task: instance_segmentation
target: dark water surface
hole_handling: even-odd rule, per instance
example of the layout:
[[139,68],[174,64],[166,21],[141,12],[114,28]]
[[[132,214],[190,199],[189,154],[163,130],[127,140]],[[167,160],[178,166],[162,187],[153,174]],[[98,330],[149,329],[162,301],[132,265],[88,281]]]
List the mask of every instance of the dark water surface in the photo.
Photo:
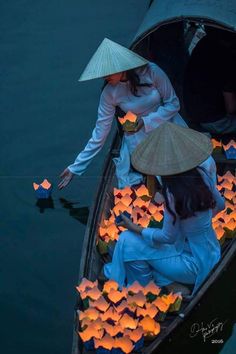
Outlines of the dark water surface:
[[[118,2],[103,0],[97,2],[90,0],[55,0],[45,1],[14,0],[9,2],[0,2],[0,34],[1,38],[0,77],[1,140],[0,161],[0,301],[1,324],[0,329],[0,354],[69,354],[71,349],[75,290],[87,213],[92,201],[101,169],[101,165],[107,150],[107,145],[82,178],[76,178],[69,187],[61,192],[57,191],[58,175],[74,158],[87,141],[96,118],[96,113],[101,83],[97,80],[79,84],[77,80],[88,59],[105,36],[124,44],[128,44],[141,20],[148,1],[123,0]],[[219,316],[219,320],[229,319],[232,328],[232,323],[235,294],[235,262],[230,267],[231,272],[224,275],[214,293],[210,293],[206,301],[205,310],[198,315],[196,311],[194,315],[200,322],[203,316],[212,316],[208,309],[213,306],[213,316]],[[54,185],[52,200],[46,205],[38,205],[32,187],[32,182],[40,182],[47,177]],[[186,335],[175,335],[183,353],[192,352],[194,343],[187,338],[188,327],[184,329]],[[221,354],[233,354],[236,337],[234,329],[234,334],[230,336]],[[166,354],[176,349],[174,345],[163,349]],[[197,347],[199,352],[204,346],[200,342]]]

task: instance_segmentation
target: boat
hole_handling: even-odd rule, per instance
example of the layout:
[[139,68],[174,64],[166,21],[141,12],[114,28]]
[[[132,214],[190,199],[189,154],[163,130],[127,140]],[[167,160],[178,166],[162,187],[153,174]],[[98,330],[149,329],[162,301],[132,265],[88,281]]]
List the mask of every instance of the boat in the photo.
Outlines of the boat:
[[[132,42],[130,48],[145,57],[153,60],[153,48],[158,45],[158,51],[161,53],[155,61],[168,73],[180,99],[184,117],[183,77],[187,61],[186,52],[199,28],[203,26],[210,26],[225,31],[236,32],[236,2],[232,0],[219,0],[215,1],[207,0],[202,1],[180,0],[176,2],[172,0],[152,0],[145,17]],[[121,142],[119,133],[115,132],[112,144],[104,165],[103,172],[89,216],[83,244],[83,251],[80,263],[79,283],[84,277],[93,281],[97,279],[104,262],[97,249],[97,238],[99,225],[103,219],[107,217],[113,202],[113,190],[116,185],[115,168],[112,159],[118,155]],[[196,305],[206,293],[209,288],[227,267],[234,256],[236,251],[236,237],[225,241],[222,246],[222,257],[193,297],[190,297],[183,302],[179,312],[168,316],[161,326],[161,332],[154,340],[143,347],[141,353],[150,354],[157,350],[158,346],[169,336],[174,329],[182,323]],[[73,337],[72,354],[87,353],[77,333],[79,327],[78,315],[83,306],[79,295],[75,308],[74,330]],[[222,152],[214,154],[219,172],[222,176],[228,170],[235,174],[236,160],[227,160]]]

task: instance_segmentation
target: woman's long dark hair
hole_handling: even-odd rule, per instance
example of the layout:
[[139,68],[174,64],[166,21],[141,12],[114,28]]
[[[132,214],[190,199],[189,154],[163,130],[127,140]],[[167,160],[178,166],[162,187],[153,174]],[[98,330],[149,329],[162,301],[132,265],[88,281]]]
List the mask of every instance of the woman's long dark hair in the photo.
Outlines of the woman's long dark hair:
[[200,211],[204,211],[215,207],[216,203],[211,192],[205,183],[199,171],[195,167],[194,169],[184,172],[180,174],[169,176],[162,176],[162,182],[163,188],[162,192],[166,202],[166,208],[171,214],[174,218],[174,224],[176,221],[176,214],[170,207],[167,194],[167,191],[173,195],[175,203],[175,210],[178,215],[181,219],[185,219],[194,216],[196,212]]
[[[138,87],[150,87],[151,85],[152,84],[144,83],[140,83],[140,78],[137,72],[136,73],[136,69],[126,70],[126,77],[128,82],[129,80],[130,88],[131,92],[134,96],[139,97],[138,93],[137,95],[138,89]],[[102,91],[106,85],[108,83],[105,79],[104,86],[103,84]]]

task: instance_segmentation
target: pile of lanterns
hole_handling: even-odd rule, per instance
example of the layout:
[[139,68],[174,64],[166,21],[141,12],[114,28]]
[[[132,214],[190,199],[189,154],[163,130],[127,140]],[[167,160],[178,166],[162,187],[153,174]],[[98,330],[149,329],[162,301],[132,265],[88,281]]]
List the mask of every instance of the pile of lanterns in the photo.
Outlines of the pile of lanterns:
[[103,288],[99,290],[97,281],[92,282],[84,278],[77,289],[83,302],[84,310],[79,312],[79,329],[78,334],[82,340],[86,350],[96,350],[97,354],[114,352],[116,354],[130,353],[135,351],[139,351],[144,345],[144,341],[154,339],[160,332],[160,322],[164,320],[167,312],[179,311],[182,299],[181,295],[171,293],[167,295],[161,295],[161,289],[152,282],[144,287],[137,282],[133,283],[130,287],[120,289],[117,283],[111,279],[104,283]]
[[218,141],[215,139],[210,140],[212,141],[213,149],[216,150],[220,150],[221,152],[222,148],[225,154],[227,159],[236,159],[236,142],[234,140],[230,140],[228,144],[224,144],[220,141]]
[[147,227],[155,224],[156,227],[160,226],[163,218],[164,206],[156,204],[155,202],[151,202],[151,197],[148,190],[145,185],[142,185],[136,189],[135,188],[127,187],[123,189],[118,189],[114,188],[114,206],[108,219],[104,219],[101,224],[99,228],[99,238],[103,241],[107,243],[111,241],[117,241],[121,232],[126,229],[117,226],[115,221],[116,217],[125,211],[131,214],[132,220],[135,223],[143,227]]
[[214,230],[216,231],[217,238],[222,245],[226,237],[227,238],[233,238],[236,234],[236,177],[232,175],[229,171],[222,176],[218,176],[218,182],[217,188],[222,194],[225,198],[226,202],[226,208],[215,216],[212,221]]

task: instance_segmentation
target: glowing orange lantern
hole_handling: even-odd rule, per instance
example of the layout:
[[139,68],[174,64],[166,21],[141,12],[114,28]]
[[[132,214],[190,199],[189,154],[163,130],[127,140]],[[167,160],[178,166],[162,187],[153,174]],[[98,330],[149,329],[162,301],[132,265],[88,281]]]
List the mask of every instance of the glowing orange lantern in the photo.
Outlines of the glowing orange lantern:
[[50,197],[52,189],[52,186],[50,182],[46,179],[44,179],[44,181],[40,184],[33,183],[33,187],[36,193],[37,198],[42,199],[46,199]]
[[109,280],[105,282],[103,286],[103,293],[109,293],[112,289],[117,290],[118,290],[119,285],[118,284],[116,281],[112,280]]
[[111,305],[110,308],[105,313],[101,314],[100,313],[100,317],[102,321],[113,320],[114,322],[118,322],[121,317],[121,315],[117,313],[113,307]]
[[133,330],[127,329],[124,330],[124,336],[125,336],[129,337],[132,341],[136,343],[137,342],[141,339],[144,334],[143,328],[141,326]]
[[100,298],[101,296],[101,291],[96,287],[94,287],[94,288],[86,290],[84,293],[81,293],[81,298],[84,299],[87,297],[88,297],[93,300],[96,300]]
[[154,204],[150,202],[148,208],[148,210],[152,216],[154,214],[157,212],[158,212],[158,207]]
[[150,221],[150,218],[145,214],[143,217],[138,220],[138,224],[143,227],[145,228],[149,225]]
[[94,308],[88,308],[88,309],[83,312],[84,311],[80,311],[79,314],[79,319],[80,321],[84,319],[85,318],[87,318],[91,320],[96,320],[99,316],[99,312]]
[[151,316],[149,317],[153,318],[157,315],[158,311],[159,311],[155,305],[151,304],[151,306],[145,309],[143,308],[138,307],[137,310],[137,314],[138,318],[140,316],[144,317],[147,316]]
[[236,181],[236,177],[229,171],[227,171],[222,177],[222,179],[226,179],[231,183],[235,183]]
[[131,340],[127,336],[123,336],[125,337],[115,338],[115,343],[114,348],[118,348],[122,350],[125,354],[131,353],[134,347]]
[[138,320],[136,320],[131,317],[127,314],[124,314],[119,321],[119,323],[123,329],[127,328],[132,329],[136,329],[138,324]]
[[136,196],[139,198],[145,197],[146,200],[148,198],[149,201],[151,199],[151,195],[150,197],[149,192],[146,186],[144,184],[142,185],[137,189],[135,191]]
[[106,312],[110,305],[108,303],[104,298],[102,295],[98,300],[94,301],[90,301],[89,303],[90,307],[93,307],[99,310],[99,311]]
[[135,199],[133,203],[133,206],[136,207],[148,209],[150,203],[149,201],[145,201],[142,199],[138,197],[138,198]]
[[223,188],[225,188],[229,190],[232,190],[233,186],[233,183],[231,182],[228,181],[230,180],[225,179],[221,184],[220,186]]
[[231,200],[235,197],[235,192],[231,191],[232,190],[225,189],[224,196],[226,199]]
[[227,238],[231,238],[235,236],[236,232],[236,221],[233,219],[232,218],[229,222],[228,221],[224,227],[225,232],[226,230],[226,236]]
[[110,335],[111,337],[115,337],[118,333],[123,333],[123,328],[118,324],[117,323],[114,327],[114,325],[110,325],[110,324],[106,322],[104,323],[103,324],[103,328],[105,329],[106,333]]
[[100,318],[98,318],[94,321],[92,321],[88,318],[84,318],[81,322],[81,328],[83,329],[87,328],[87,327],[92,325],[95,330],[99,330],[103,328],[103,323]]
[[170,294],[162,296],[162,300],[168,305],[170,305],[169,310],[169,312],[179,311],[182,301],[182,296],[178,294],[176,294],[170,293]]
[[115,307],[118,314],[124,314],[122,313],[126,311],[124,310],[128,310],[129,312],[130,313],[134,313],[136,309],[136,305],[135,307],[130,306],[127,302],[126,300],[123,300],[119,305]]
[[107,234],[111,239],[115,239],[117,234],[119,233],[119,230],[115,224],[111,224],[107,229]]
[[132,197],[131,199],[130,195],[127,194],[121,198],[115,197],[115,205],[119,203],[119,202],[123,203],[127,208],[132,202]]
[[153,304],[162,312],[166,313],[169,308],[169,304],[166,304],[163,300],[163,299],[159,297],[155,299],[152,303]]
[[83,342],[86,342],[93,338],[96,338],[101,339],[104,333],[104,329],[98,330],[91,324],[91,325],[87,327],[84,331],[80,332],[78,332]]
[[163,214],[161,214],[158,210],[156,213],[152,215],[152,217],[155,221],[160,222],[161,222],[163,218]]
[[127,299],[128,304],[135,304],[140,307],[143,307],[146,302],[146,298],[144,294],[140,291],[140,292],[132,296],[128,296]]
[[98,282],[98,281],[93,282],[85,278],[82,278],[82,280],[79,286],[76,287],[76,289],[79,293],[83,291],[83,292],[88,289],[91,289],[96,286],[97,288]]
[[132,214],[132,207],[130,206],[128,207],[121,202],[120,202],[118,203],[117,203],[113,209],[113,211],[117,217],[120,213],[121,213],[125,211],[126,211],[130,214]]
[[122,118],[118,117],[119,122],[122,124],[124,130],[128,132],[130,132],[135,131],[135,130],[137,123],[137,116],[131,112],[129,110],[126,115]]
[[106,334],[104,334],[106,335],[102,338],[98,340],[96,339],[94,339],[94,343],[95,349],[99,349],[97,348],[101,347],[108,350],[112,350],[112,347],[113,349],[115,343],[115,339],[113,339],[110,335]]
[[128,293],[131,293],[136,294],[140,292],[144,292],[144,287],[141,285],[140,285],[136,280],[133,284],[128,287]]
[[213,149],[218,149],[216,148],[221,149],[222,148],[222,144],[221,141],[217,141],[216,139],[211,139],[212,145],[213,145]]
[[160,333],[160,324],[154,321],[155,320],[148,316],[145,316],[139,323],[142,327],[144,331],[144,332],[145,337],[147,335],[155,336]]
[[160,286],[159,288],[153,281],[151,282],[150,282],[145,286],[144,290],[144,294],[147,295],[148,293],[152,293],[154,295],[159,295],[159,294],[161,290]]
[[109,300],[115,304],[122,300],[122,299],[127,297],[127,293],[125,289],[122,289],[122,291],[118,291],[118,290],[111,289],[107,296],[108,296]]

